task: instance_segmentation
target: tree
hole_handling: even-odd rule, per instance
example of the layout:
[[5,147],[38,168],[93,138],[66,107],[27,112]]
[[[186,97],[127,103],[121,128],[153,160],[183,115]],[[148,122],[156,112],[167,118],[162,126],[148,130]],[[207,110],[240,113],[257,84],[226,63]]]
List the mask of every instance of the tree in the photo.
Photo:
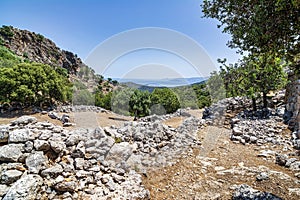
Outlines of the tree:
[[114,92],[111,99],[111,110],[116,113],[129,116],[130,114],[130,102],[129,104],[132,95],[134,94],[134,89],[128,88],[124,88],[126,89],[121,89],[114,91]]
[[253,0],[246,1],[244,0],[230,0],[226,1],[222,0],[204,0],[202,6],[204,17],[214,18],[220,21],[222,23],[218,27],[224,27],[223,32],[228,33],[232,36],[232,40],[228,42],[228,46],[232,48],[238,48],[243,51],[248,51],[254,53],[264,53],[272,51],[284,54],[288,53],[292,55],[298,54],[299,44],[300,25],[299,21],[300,11],[300,1],[296,0],[288,0],[290,1],[282,0],[259,0],[261,1]]
[[149,115],[150,111],[150,103],[151,105],[150,93],[147,91],[145,91],[135,90],[130,99],[130,103],[129,101],[130,107],[130,113],[134,115],[136,120],[139,117],[143,117]]
[[271,91],[285,87],[287,75],[284,71],[284,62],[278,57],[276,57],[276,54],[269,53],[251,54],[243,58],[240,62],[233,65],[226,65],[225,61],[221,62],[223,66],[221,66],[220,75],[222,78],[227,95],[227,97],[236,96],[247,96],[251,98],[253,106],[253,110],[256,110],[256,100],[262,92],[263,102],[263,107],[266,108],[267,106],[267,94]]
[[111,110],[111,106],[112,92],[107,92],[109,93],[105,94],[101,91],[97,91],[99,92],[96,92],[95,97],[95,105],[103,108],[109,110]]
[[226,91],[223,84],[223,80],[219,74],[215,71],[213,72],[212,72],[210,77],[207,82],[207,87],[211,97],[212,102],[214,103],[222,99],[226,98]]
[[71,98],[71,93],[70,84],[67,79],[59,74],[52,68],[50,66],[36,63],[22,63],[12,67],[4,67],[0,68],[0,85],[1,89],[0,94],[0,102],[18,102],[24,104],[22,105],[40,104],[48,102],[52,104],[55,101],[65,102]]
[[167,88],[156,88],[151,94],[151,104],[152,106],[157,105],[159,105],[163,106],[167,113],[172,113],[176,111],[176,110],[180,108],[180,104],[176,95],[171,89]]

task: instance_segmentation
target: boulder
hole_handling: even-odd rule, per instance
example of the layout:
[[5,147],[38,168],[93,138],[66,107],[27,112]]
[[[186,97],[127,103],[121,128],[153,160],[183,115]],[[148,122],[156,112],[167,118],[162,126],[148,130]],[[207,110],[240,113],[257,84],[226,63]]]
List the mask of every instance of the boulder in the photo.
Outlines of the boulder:
[[21,157],[22,153],[20,149],[20,146],[15,144],[7,144],[9,145],[1,146],[0,149],[0,161],[5,162],[17,162],[20,157]]
[[25,125],[30,123],[34,123],[38,120],[36,118],[31,116],[25,116],[27,115],[20,117],[15,120],[11,121],[11,124],[14,125]]
[[31,154],[26,158],[25,162],[27,167],[28,167],[28,171],[31,173],[35,173],[38,174],[41,169],[45,168],[47,164],[47,160],[42,151],[38,151],[36,152]]
[[22,176],[22,178],[15,182],[8,191],[4,197],[3,200],[32,200],[36,199],[37,194],[40,189],[40,188],[43,183],[43,179],[38,175],[32,174],[27,174],[29,175]]
[[272,200],[281,200],[283,199],[272,194],[267,192],[263,192],[256,190],[245,184],[241,184],[243,185],[238,186],[235,190],[232,197],[232,200],[267,200],[265,199]]
[[48,177],[55,178],[63,172],[63,169],[61,165],[59,164],[55,164],[55,165],[42,171],[41,174],[42,177]]
[[9,134],[9,126],[5,125],[0,125],[0,143],[6,143],[8,142]]
[[28,129],[16,129],[9,133],[9,135],[8,142],[11,143],[18,143],[25,142],[30,140],[34,140],[35,139],[33,133]]
[[50,143],[49,145],[48,141],[42,140],[37,140],[39,139],[35,140],[34,141],[34,148],[38,151],[48,151],[50,148]]
[[17,170],[8,170],[3,172],[2,171],[1,178],[1,183],[6,184],[7,184],[7,185],[12,183],[19,179],[23,173]]
[[57,184],[56,184],[54,188],[58,191],[63,192],[74,192],[77,186],[76,182],[72,181],[68,182],[66,181],[62,181],[64,182],[61,182]]
[[122,142],[114,145],[109,152],[105,160],[110,162],[115,164],[114,165],[114,166],[123,161],[125,161],[126,162],[129,157],[130,157],[133,152],[132,153],[132,148],[130,144],[127,142]]

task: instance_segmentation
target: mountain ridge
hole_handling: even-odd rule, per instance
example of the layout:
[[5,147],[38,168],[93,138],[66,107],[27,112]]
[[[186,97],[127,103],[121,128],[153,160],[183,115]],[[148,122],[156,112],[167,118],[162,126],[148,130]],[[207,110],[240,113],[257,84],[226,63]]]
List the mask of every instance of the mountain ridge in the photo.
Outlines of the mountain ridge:
[[27,30],[23,30],[16,28],[12,26],[7,26],[3,25],[0,29],[0,44],[3,45],[19,56],[27,59],[31,61],[40,63],[47,64],[53,67],[61,67],[67,69],[68,73],[76,75],[79,70],[83,67],[87,67],[79,57],[75,54],[69,51],[61,49],[51,40],[38,33],[32,32]]

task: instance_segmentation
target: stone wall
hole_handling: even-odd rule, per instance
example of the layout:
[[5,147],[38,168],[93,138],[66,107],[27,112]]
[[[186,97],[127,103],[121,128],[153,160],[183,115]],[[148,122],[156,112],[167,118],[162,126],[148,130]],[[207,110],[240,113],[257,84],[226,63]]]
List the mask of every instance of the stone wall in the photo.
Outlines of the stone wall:
[[289,78],[290,82],[287,87],[286,94],[286,100],[285,98],[286,104],[285,119],[288,124],[290,129],[296,131],[298,131],[298,134],[300,134],[300,88],[300,77],[293,72],[289,72]]

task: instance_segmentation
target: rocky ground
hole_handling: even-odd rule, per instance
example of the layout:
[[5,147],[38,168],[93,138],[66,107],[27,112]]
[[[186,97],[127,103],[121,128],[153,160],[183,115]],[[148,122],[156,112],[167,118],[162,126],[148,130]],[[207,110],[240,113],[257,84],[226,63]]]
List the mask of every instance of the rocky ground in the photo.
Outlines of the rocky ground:
[[[151,116],[135,121],[128,117],[120,116],[97,107],[63,108],[54,112],[45,112],[18,118],[2,118],[0,128],[0,197],[4,199],[300,199],[300,158],[297,148],[300,143],[296,132],[292,133],[283,122],[283,117],[280,109],[271,109],[262,113],[252,113],[245,110],[248,104],[244,99],[236,99],[228,99],[206,110],[202,120],[202,111],[180,110],[173,114],[161,116]],[[89,128],[82,125],[89,124]]]

